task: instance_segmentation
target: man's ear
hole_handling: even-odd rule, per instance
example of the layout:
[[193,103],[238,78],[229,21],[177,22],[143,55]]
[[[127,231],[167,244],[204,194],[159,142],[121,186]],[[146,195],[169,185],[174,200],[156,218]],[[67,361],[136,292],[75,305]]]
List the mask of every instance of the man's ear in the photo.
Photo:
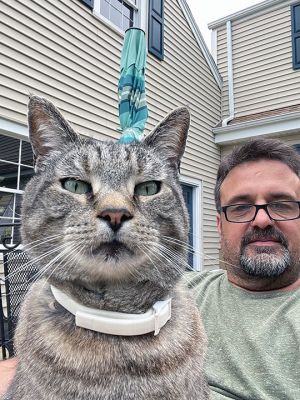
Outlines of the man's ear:
[[41,156],[45,155],[51,151],[56,150],[60,150],[66,143],[79,141],[79,137],[72,128],[55,106],[48,100],[42,97],[31,95],[28,105],[28,114],[29,136],[33,150],[34,155],[36,159]]
[[149,146],[156,148],[161,151],[161,152],[166,159],[178,165],[184,152],[187,138],[190,121],[190,114],[187,107],[179,107],[168,114],[154,129],[144,140],[144,143]]

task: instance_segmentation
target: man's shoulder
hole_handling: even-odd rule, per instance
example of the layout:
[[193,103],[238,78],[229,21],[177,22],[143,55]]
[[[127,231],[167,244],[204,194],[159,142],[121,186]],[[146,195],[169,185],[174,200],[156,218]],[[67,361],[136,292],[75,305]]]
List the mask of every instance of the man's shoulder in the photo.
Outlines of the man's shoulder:
[[201,286],[207,286],[221,279],[223,279],[223,277],[226,273],[227,272],[221,269],[213,269],[215,270],[211,270],[199,272],[189,272],[185,274],[185,279],[187,283],[187,286],[192,289],[197,288]]

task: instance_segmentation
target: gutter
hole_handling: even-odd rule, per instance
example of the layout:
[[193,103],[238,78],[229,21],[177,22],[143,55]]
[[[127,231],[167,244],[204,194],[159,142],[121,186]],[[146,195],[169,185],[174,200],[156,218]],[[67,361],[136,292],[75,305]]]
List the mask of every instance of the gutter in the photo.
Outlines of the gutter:
[[222,127],[226,127],[230,121],[234,118],[234,94],[233,73],[233,67],[232,46],[232,29],[231,22],[230,20],[226,22],[227,38],[227,59],[228,81],[228,85],[229,107],[229,116],[222,120]]

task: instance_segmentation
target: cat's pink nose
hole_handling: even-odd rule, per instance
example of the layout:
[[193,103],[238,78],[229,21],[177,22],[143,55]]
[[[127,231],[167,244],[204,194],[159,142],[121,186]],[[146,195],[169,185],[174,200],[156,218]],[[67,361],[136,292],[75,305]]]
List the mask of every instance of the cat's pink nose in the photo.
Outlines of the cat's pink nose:
[[129,220],[133,217],[130,212],[126,209],[124,208],[120,209],[108,208],[110,209],[105,209],[99,214],[99,218],[103,220],[107,221],[113,231],[117,231],[122,225],[124,222]]

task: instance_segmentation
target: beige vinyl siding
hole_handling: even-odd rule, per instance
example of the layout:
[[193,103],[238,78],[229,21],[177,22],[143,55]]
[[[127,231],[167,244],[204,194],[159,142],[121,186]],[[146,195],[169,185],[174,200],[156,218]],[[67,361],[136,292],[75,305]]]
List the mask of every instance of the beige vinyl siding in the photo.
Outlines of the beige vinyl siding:
[[[286,1],[282,4],[268,8],[261,12],[238,19],[232,20],[232,33],[234,85],[235,118],[256,113],[299,104],[300,100],[300,70],[293,70],[292,61],[291,18],[290,2]],[[225,25],[218,28],[218,48],[223,55],[226,36]],[[224,59],[221,64],[218,53],[218,64],[221,74],[226,76],[227,68]],[[228,97],[228,89],[224,87],[224,103],[226,104]]]
[[3,74],[0,81],[1,85],[1,96],[0,115],[22,122],[26,122],[26,105],[29,93],[37,93],[51,99],[57,105],[79,133],[99,138],[105,136],[117,136],[115,130],[118,126],[116,85],[118,80],[118,67],[122,37],[102,24],[78,1],[63,1],[50,0],[39,2],[25,0],[19,2],[4,1],[0,2],[1,16]]
[[222,119],[229,115],[229,109],[228,86],[228,78],[227,55],[227,41],[226,26],[223,26],[217,30],[217,54],[218,68],[221,75],[223,79],[222,93],[222,97],[221,112]]
[[[1,20],[1,65],[0,90],[0,116],[22,123],[26,123],[26,107],[29,93],[35,93],[46,97],[54,102],[79,133],[98,138],[117,138],[120,134],[115,130],[119,127],[117,89],[120,58],[123,37],[104,23],[78,0],[47,0],[43,1],[31,0],[16,1],[4,0],[0,2]],[[192,120],[187,147],[181,167],[182,174],[202,181],[203,203],[202,215],[203,251],[207,254],[206,267],[215,267],[218,261],[210,261],[218,258],[218,239],[215,224],[215,215],[213,197],[213,187],[220,156],[220,152],[214,141],[212,129],[220,119],[220,90],[184,16],[177,0],[165,0],[165,61],[158,61],[155,57],[148,55],[146,74],[146,92],[149,109],[149,118],[146,128],[147,133],[172,109],[181,105],[190,106]]]
[[[177,2],[178,1],[165,1],[165,58],[163,62],[158,62],[152,55],[148,59],[147,75],[149,84],[146,88],[147,92],[150,116],[156,113],[159,118],[163,117],[165,112],[179,105],[189,105],[191,113],[191,126],[186,150],[181,167],[182,174],[202,181],[203,208],[202,212],[203,256],[205,267],[217,268],[218,264],[219,247],[215,219],[213,192],[217,168],[220,160],[219,150],[214,141],[214,136],[211,129],[220,119],[220,91],[198,46]],[[159,97],[162,90],[165,94],[166,109],[161,107],[162,101]],[[152,103],[152,83],[157,89],[155,96],[156,101]],[[152,123],[151,116],[148,123]]]

